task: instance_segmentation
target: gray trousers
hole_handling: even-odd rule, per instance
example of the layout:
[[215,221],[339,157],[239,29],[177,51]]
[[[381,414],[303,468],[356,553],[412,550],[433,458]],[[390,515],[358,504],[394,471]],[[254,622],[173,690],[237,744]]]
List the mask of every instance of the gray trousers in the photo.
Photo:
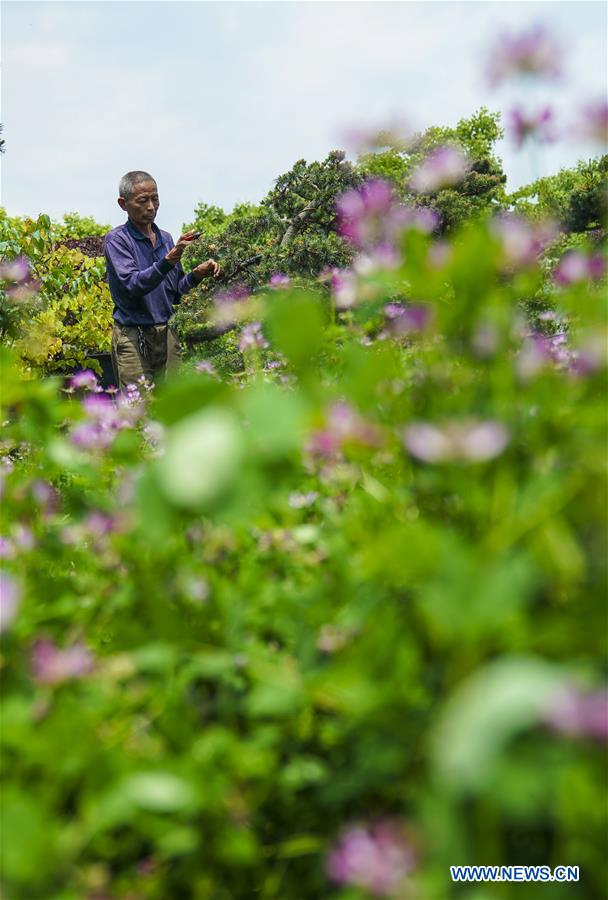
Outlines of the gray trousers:
[[156,383],[163,380],[168,371],[176,368],[181,358],[181,349],[175,330],[170,324],[146,326],[125,326],[115,323],[112,331],[111,350],[112,360],[119,383],[118,387],[122,390],[129,384],[135,383],[143,375],[149,381]]

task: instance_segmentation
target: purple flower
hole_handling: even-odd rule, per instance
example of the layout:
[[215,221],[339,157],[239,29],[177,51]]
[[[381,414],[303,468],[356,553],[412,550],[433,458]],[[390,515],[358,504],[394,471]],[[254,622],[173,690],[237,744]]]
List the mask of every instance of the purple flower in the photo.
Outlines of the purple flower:
[[395,302],[385,304],[384,311],[388,319],[395,319],[404,314],[405,310],[402,304]]
[[70,378],[70,387],[76,390],[81,389],[97,392],[102,390],[98,382],[97,377],[93,371],[87,369],[77,373]]
[[606,355],[604,342],[600,336],[594,336],[576,350],[569,346],[567,334],[560,332],[550,336],[533,332],[527,336],[516,359],[516,370],[521,379],[528,379],[536,375],[544,368],[551,367],[566,371],[574,377],[585,377],[605,365]]
[[0,536],[0,559],[14,559],[17,554],[16,548],[12,540],[4,536]]
[[83,524],[87,532],[96,539],[112,533],[117,530],[117,518],[107,514],[99,510],[92,510],[84,519]]
[[117,423],[117,414],[116,407],[112,400],[103,394],[94,394],[85,396],[82,402],[82,407],[90,420],[112,427]]
[[24,256],[20,256],[12,260],[4,263],[0,265],[0,280],[9,281],[17,283],[21,283],[27,280],[30,275],[30,264],[28,259]]
[[491,85],[495,86],[513,75],[519,75],[554,78],[561,74],[561,49],[553,37],[543,28],[539,26],[517,35],[503,35],[489,56],[488,78]]
[[608,102],[602,99],[592,103],[586,104],[583,108],[577,128],[577,137],[585,138],[602,145],[608,144]]
[[276,273],[272,275],[269,283],[271,288],[284,288],[289,286],[291,282],[290,278],[286,275],[282,273]]
[[464,420],[449,420],[438,425],[422,422],[414,423],[403,430],[402,437],[404,445],[411,455],[425,462],[436,463],[455,461],[470,463],[482,462],[496,457],[503,451],[509,441],[509,435],[506,429],[501,423],[491,420],[486,421]]
[[318,497],[318,493],[315,491],[304,492],[306,493],[298,492],[290,493],[288,501],[290,507],[296,509],[308,507],[314,503]]
[[606,265],[605,260],[600,254],[588,255],[575,250],[568,252],[561,258],[554,271],[554,279],[559,285],[564,286],[601,278],[605,271]]
[[9,628],[17,613],[21,602],[21,589],[18,584],[12,576],[5,572],[0,572],[0,633],[4,632]]
[[31,485],[31,492],[34,499],[41,509],[46,517],[54,514],[59,507],[59,495],[56,489],[47,481],[43,479],[35,479]]
[[337,310],[344,310],[350,308],[356,304],[357,300],[357,279],[355,274],[352,270],[346,269],[341,269],[334,267],[323,272],[321,276],[322,281],[329,278],[331,291],[335,304]]
[[402,233],[407,216],[405,209],[399,202],[390,183],[381,179],[373,179],[365,182],[359,190],[349,190],[337,199],[338,229],[339,233],[356,247],[363,250],[370,250],[376,247],[393,246]]
[[569,372],[576,377],[585,377],[606,366],[607,360],[607,353],[606,342],[601,334],[595,334],[588,338],[582,345],[572,352],[572,357],[569,367]]
[[536,374],[543,368],[548,365],[560,368],[567,368],[571,359],[571,352],[568,346],[566,333],[558,333],[554,335],[544,335],[534,332],[528,336],[518,355],[516,361],[516,368],[520,377],[528,378]]
[[247,299],[250,295],[250,290],[245,284],[237,284],[216,294],[215,298],[216,302],[239,302]]
[[114,433],[95,422],[90,422],[77,425],[72,431],[70,435],[71,442],[77,447],[87,450],[102,450],[107,448],[112,444],[114,437]]
[[430,207],[420,206],[416,207],[405,207],[405,228],[419,231],[425,234],[432,234],[438,226],[440,221],[440,217],[438,212]]
[[410,188],[419,193],[432,193],[459,183],[465,178],[469,170],[469,163],[463,151],[456,147],[447,145],[431,152],[427,157],[414,171],[410,179]]
[[215,368],[211,362],[204,360],[198,362],[195,366],[195,370],[198,372],[210,375],[215,375],[216,373]]
[[362,417],[348,404],[343,401],[338,401],[331,406],[327,413],[325,427],[313,433],[305,450],[314,456],[329,458],[339,453],[347,443],[354,443],[366,446],[377,446],[380,441],[380,435],[377,428]]
[[404,880],[412,873],[416,862],[414,850],[406,840],[402,829],[398,823],[389,820],[371,824],[356,824],[343,831],[336,846],[332,849],[327,859],[326,870],[330,878],[337,883],[350,885],[370,891],[377,896],[395,896],[395,892],[400,889]]
[[18,522],[13,529],[13,540],[16,547],[25,551],[32,550],[35,546],[35,538],[30,528]]
[[41,683],[56,684],[88,674],[93,669],[93,658],[84,645],[79,642],[64,650],[58,649],[51,640],[39,640],[34,645],[31,656],[31,662],[34,678]]
[[274,359],[266,362],[264,369],[270,371],[283,367],[284,363],[279,360]]
[[533,139],[541,143],[550,143],[556,139],[553,118],[553,112],[550,107],[546,107],[535,113],[525,113],[521,108],[514,108],[509,111],[508,131],[517,148],[521,148],[527,139]]
[[418,304],[401,307],[399,312],[399,304],[388,304],[385,308],[385,312],[390,321],[389,329],[392,334],[408,334],[414,332],[420,332],[428,328],[432,320],[433,312],[430,306],[426,305]]
[[359,275],[368,275],[379,270],[393,270],[399,267],[402,258],[393,246],[386,244],[384,245],[378,245],[367,252],[358,254],[353,263],[353,270]]
[[555,732],[576,737],[589,737],[604,743],[608,742],[608,690],[584,691],[574,686],[568,686],[557,694],[546,713],[546,722]]
[[11,302],[17,304],[21,303],[26,304],[35,299],[41,288],[41,282],[37,280],[31,280],[26,283],[16,285],[6,289],[6,293]]
[[215,325],[224,326],[230,326],[241,320],[247,313],[248,306],[245,302],[251,295],[249,288],[243,284],[238,284],[219,292],[214,299],[213,321]]
[[252,349],[267,349],[269,345],[262,332],[262,326],[260,322],[253,322],[244,326],[238,344],[239,351],[242,353]]
[[526,267],[536,264],[539,255],[554,241],[558,234],[558,230],[555,224],[551,222],[531,222],[521,217],[509,214],[496,216],[492,224],[492,229],[499,242],[503,268],[510,270],[514,268]]

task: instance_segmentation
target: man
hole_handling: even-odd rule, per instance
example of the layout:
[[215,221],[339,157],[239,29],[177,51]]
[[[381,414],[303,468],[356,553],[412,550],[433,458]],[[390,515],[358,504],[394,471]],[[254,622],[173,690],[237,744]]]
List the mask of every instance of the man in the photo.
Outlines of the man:
[[206,276],[218,277],[221,267],[211,258],[185,275],[180,261],[185,249],[196,237],[195,231],[183,234],[175,245],[171,235],[157,227],[154,221],[159,207],[158,189],[155,180],[145,171],[131,171],[120,180],[118,204],[128,215],[127,222],[107,233],[104,243],[109,288],[114,303],[112,343],[112,359],[121,390],[144,375],[149,381],[156,381],[177,364],[181,352],[176,334],[169,322],[174,307],[185,293],[193,288]]

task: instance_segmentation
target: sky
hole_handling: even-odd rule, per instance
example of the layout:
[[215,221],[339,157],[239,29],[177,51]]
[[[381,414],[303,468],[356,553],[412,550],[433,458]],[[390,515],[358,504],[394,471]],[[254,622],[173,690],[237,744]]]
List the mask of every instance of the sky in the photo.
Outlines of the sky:
[[[301,2],[166,2],[150,0],[39,2],[3,0],[0,8],[2,64],[1,113],[7,149],[0,162],[1,202],[10,215],[35,215],[46,211],[54,220],[73,210],[115,227],[125,219],[116,202],[120,176],[131,169],[149,170],[157,180],[161,203],[157,223],[177,236],[200,201],[227,209],[242,201],[258,202],[294,161],[323,159],[331,149],[345,147],[345,136],[351,129],[380,126],[397,116],[419,131],[433,124],[452,125],[484,105],[503,114],[518,102],[533,110],[549,102],[563,124],[570,123],[583,102],[606,97],[607,7],[604,2],[422,0],[407,2]],[[519,32],[537,23],[548,27],[563,46],[564,78],[538,87],[512,85],[490,90],[485,77],[488,55],[501,33]],[[511,189],[597,154],[598,148],[572,138],[518,153],[506,139],[498,145]]]

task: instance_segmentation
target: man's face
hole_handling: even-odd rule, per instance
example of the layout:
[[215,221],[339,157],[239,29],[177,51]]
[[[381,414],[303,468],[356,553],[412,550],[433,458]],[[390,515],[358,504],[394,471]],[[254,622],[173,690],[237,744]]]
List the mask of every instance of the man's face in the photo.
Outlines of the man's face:
[[139,227],[145,228],[150,226],[154,220],[159,207],[159,201],[157,185],[152,181],[139,182],[134,188],[133,194],[129,200],[121,197],[117,200],[121,208],[126,211],[132,222]]

